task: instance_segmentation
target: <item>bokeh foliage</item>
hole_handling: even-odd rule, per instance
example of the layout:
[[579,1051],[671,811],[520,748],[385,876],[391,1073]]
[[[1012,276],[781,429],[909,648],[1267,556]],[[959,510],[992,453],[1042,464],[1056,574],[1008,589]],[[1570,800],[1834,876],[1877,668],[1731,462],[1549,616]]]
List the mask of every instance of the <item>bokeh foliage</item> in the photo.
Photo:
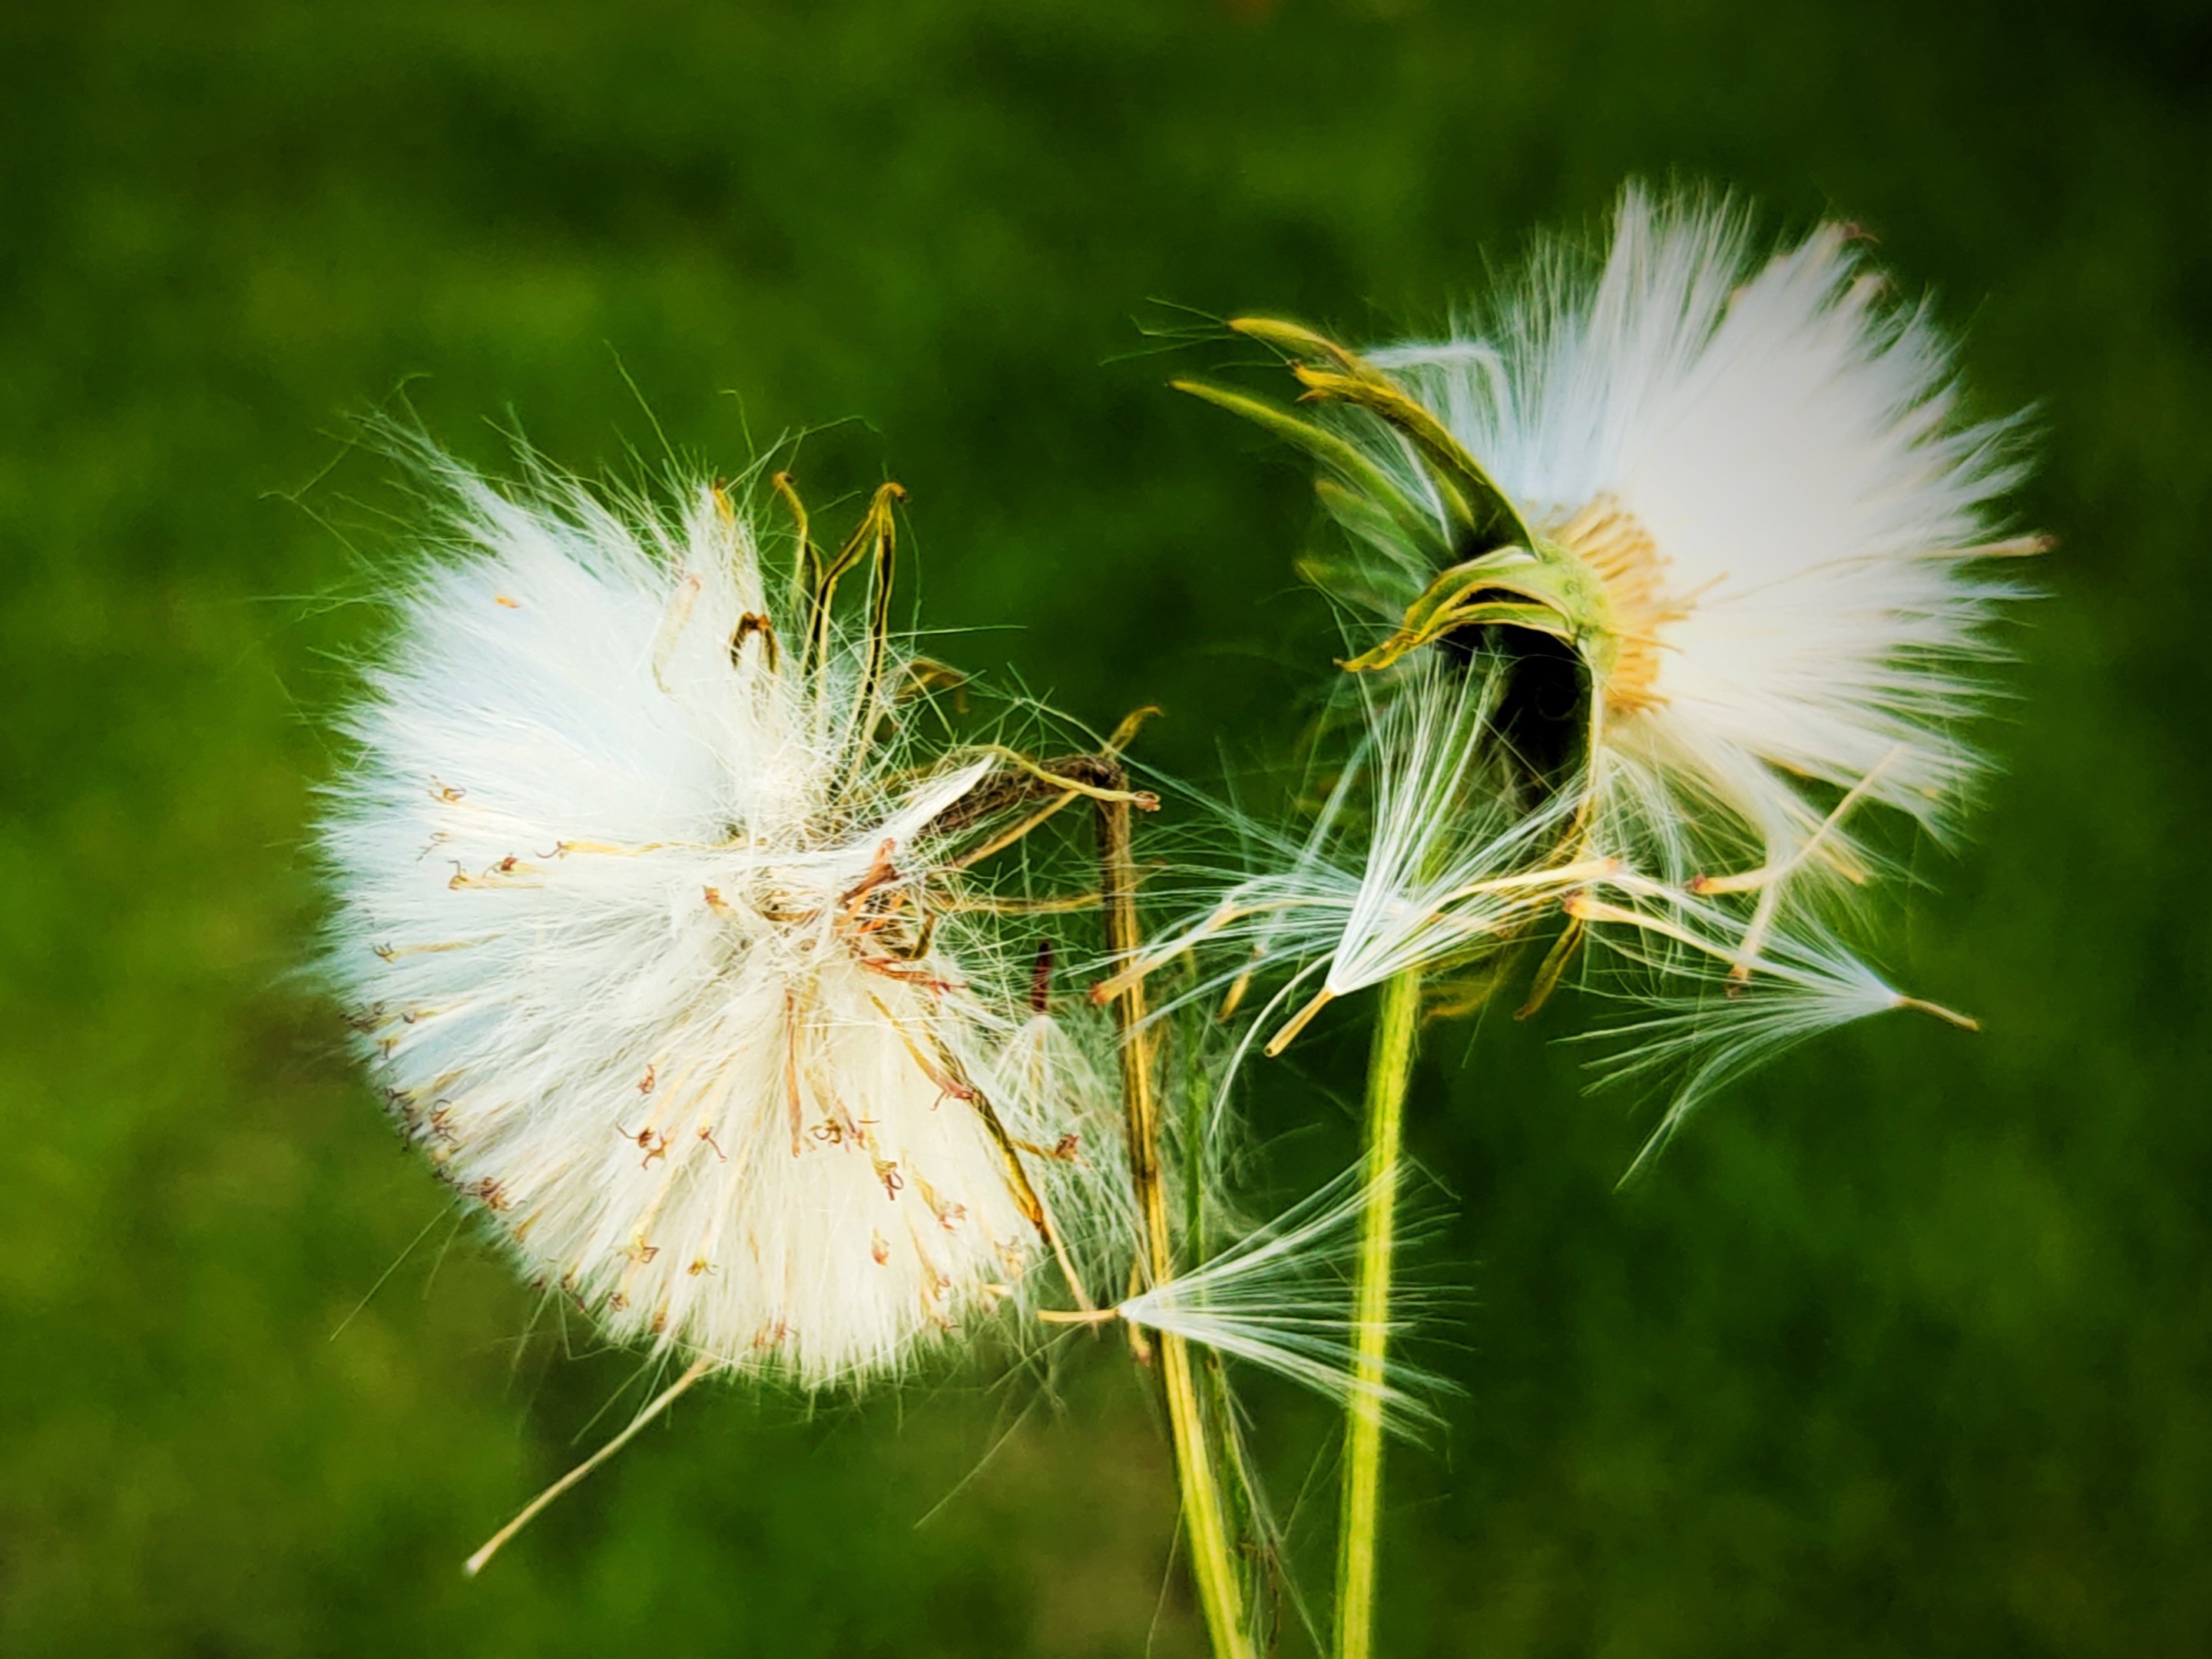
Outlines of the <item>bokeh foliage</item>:
[[[1157,700],[1152,757],[1194,775],[1287,735],[1317,620],[1286,570],[1312,520],[1297,471],[1217,414],[1172,397],[1133,319],[1148,301],[1295,312],[1358,335],[1434,321],[1536,222],[1592,221],[1626,173],[1737,185],[1790,231],[1832,210],[1869,226],[1905,282],[1934,285],[1989,407],[2040,403],[2047,459],[2023,516],[2063,538],[2025,629],[1978,848],[1925,854],[1891,958],[1915,986],[1985,1018],[1982,1039],[1898,1019],[1825,1039],[1717,1102],[1637,1189],[1610,1190],[1649,1118],[1578,1091],[1571,1010],[1431,1041],[1411,1139],[1460,1210],[1433,1267],[1474,1291],[1443,1358],[1467,1389],[1443,1456],[1395,1459],[1382,1636],[1407,1655],[2179,1654],[2212,1648],[2212,1131],[2201,1056],[2209,986],[2191,859],[2203,837],[2212,394],[2212,37],[2193,6],[1857,3],[1100,5],[1068,0],[694,4],[26,4],[0,18],[0,1649],[10,1653],[1109,1653],[1193,1651],[1192,1614],[1165,1576],[1171,1487],[1157,1428],[1110,1344],[1074,1352],[1053,1389],[961,1373],[815,1411],[732,1390],[691,1401],[471,1584],[458,1560],[570,1455],[634,1368],[621,1354],[566,1358],[504,1269],[443,1220],[442,1190],[395,1149],[300,963],[318,910],[302,839],[344,659],[373,629],[359,595],[387,470],[345,449],[342,416],[406,392],[434,433],[495,460],[495,417],[583,470],[659,446],[623,371],[674,444],[734,470],[753,435],[857,417],[809,442],[802,471],[828,495],[893,473],[911,487],[926,625],[987,630],[947,646],[1104,722]],[[1286,1179],[1346,1157],[1362,1012],[1352,1008],[1255,1108]],[[1312,1411],[1261,1391],[1293,1487],[1321,1428]]]

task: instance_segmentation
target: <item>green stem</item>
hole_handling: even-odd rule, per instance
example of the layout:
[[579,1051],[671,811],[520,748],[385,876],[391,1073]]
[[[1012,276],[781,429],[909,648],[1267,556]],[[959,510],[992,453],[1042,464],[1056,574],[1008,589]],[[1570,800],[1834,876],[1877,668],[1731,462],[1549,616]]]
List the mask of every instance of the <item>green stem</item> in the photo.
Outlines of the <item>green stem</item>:
[[[1221,1490],[1187,1345],[1180,1335],[1159,1332],[1157,1340],[1192,1572],[1217,1659],[1254,1659]],[[1146,1235],[1145,1276],[1147,1283],[1163,1283],[1173,1274],[1172,1248],[1160,1162],[1160,1125],[1144,981],[1139,976],[1126,985],[1111,1004],[1118,1032],[1132,1174]],[[1099,802],[1102,898],[1109,948],[1122,963],[1137,960],[1142,944],[1135,904],[1136,872],[1131,847],[1129,803],[1126,799]]]
[[1337,1626],[1336,1659],[1370,1659],[1371,1646],[1383,1441],[1379,1394],[1385,1373],[1393,1263],[1395,1197],[1403,1105],[1414,1056],[1420,1006],[1420,975],[1410,969],[1386,981],[1370,1054],[1367,1095],[1364,1178],[1368,1197],[1362,1232],[1355,1296],[1353,1373],[1358,1389],[1347,1405],[1336,1603]]
[[1192,1554],[1192,1568],[1215,1654],[1221,1659],[1254,1659],[1245,1624],[1242,1590],[1230,1548],[1227,1519],[1196,1391],[1187,1345],[1181,1337],[1163,1333],[1159,1338],[1162,1371],[1176,1451],[1184,1524]]

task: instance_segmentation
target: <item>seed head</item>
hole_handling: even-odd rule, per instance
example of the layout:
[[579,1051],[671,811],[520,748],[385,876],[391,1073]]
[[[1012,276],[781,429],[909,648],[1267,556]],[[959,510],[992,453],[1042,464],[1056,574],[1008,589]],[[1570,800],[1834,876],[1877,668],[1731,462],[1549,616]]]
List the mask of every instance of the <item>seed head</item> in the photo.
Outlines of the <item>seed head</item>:
[[[1016,1296],[1063,1240],[1116,1212],[1114,1110],[1085,1042],[1062,1031],[971,863],[1053,787],[1042,769],[990,747],[933,752],[912,735],[912,695],[943,674],[899,650],[887,629],[896,486],[879,490],[859,532],[834,559],[814,549],[799,511],[789,571],[771,571],[739,489],[691,485],[673,508],[607,502],[538,468],[509,491],[424,448],[417,456],[441,501],[441,542],[400,601],[398,634],[346,722],[357,757],[331,791],[320,840],[337,900],[326,963],[404,1130],[526,1268],[623,1338],[730,1367],[774,1367],[811,1385],[880,1370]],[[866,565],[866,620],[848,624],[835,605],[838,579]]]
[[[1632,185],[1599,259],[1549,243],[1503,295],[1447,338],[1356,353],[1302,325],[1254,318],[1233,325],[1288,360],[1310,413],[1209,385],[1187,388],[1270,428],[1321,463],[1321,498],[1349,534],[1349,559],[1310,562],[1309,572],[1348,612],[1376,620],[1343,666],[1371,681],[1351,774],[1364,770],[1369,815],[1324,814],[1364,835],[1361,905],[1326,969],[1323,994],[1401,966],[1450,966],[1468,912],[1426,902],[1442,874],[1488,919],[1504,895],[1565,908],[1569,933],[1538,977],[1540,996],[1583,939],[1605,945],[1665,1011],[1626,1058],[1630,1066],[1686,1061],[1696,1073],[1680,1102],[1790,1036],[1877,1008],[1913,1006],[1856,962],[1835,931],[1880,862],[1856,838],[1855,813],[1883,803],[1941,836],[1954,825],[1982,763],[1956,730],[1986,694],[1987,624],[2015,589],[1990,561],[2043,549],[2038,538],[1996,538],[1996,502],[2022,475],[2016,418],[1972,424],[1956,419],[1950,346],[1923,307],[1890,305],[1853,232],[1833,225],[1761,264],[1752,257],[1746,215],[1725,202],[1683,198],[1656,204]],[[1399,824],[1394,805],[1443,791],[1453,827]],[[1516,848],[1498,833],[1502,809],[1540,830]]]

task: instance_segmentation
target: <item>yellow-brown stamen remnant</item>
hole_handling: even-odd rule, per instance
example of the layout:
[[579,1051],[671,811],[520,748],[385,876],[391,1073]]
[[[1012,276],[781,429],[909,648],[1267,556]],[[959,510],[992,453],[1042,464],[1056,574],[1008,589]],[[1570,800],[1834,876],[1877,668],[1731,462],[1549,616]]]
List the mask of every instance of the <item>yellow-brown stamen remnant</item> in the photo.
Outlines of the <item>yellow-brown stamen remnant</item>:
[[1600,689],[1608,714],[1632,714],[1658,706],[1665,700],[1656,690],[1664,626],[1687,616],[1690,601],[1668,595],[1665,580],[1667,562],[1643,525],[1608,495],[1601,494],[1551,534],[1555,541],[1600,577],[1607,599],[1614,655]]

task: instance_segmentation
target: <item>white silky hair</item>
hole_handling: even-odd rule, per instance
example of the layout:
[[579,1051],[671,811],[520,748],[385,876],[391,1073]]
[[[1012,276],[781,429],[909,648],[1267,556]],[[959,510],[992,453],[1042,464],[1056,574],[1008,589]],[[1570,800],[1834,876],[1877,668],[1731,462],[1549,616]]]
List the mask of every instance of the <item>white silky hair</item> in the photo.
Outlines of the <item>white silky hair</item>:
[[1844,1024],[1903,1008],[1917,1007],[1961,1024],[1971,1022],[1905,995],[1817,929],[1784,925],[1753,939],[1754,918],[1624,872],[1569,901],[1570,910],[1584,917],[1595,961],[1585,956],[1584,988],[1638,1007],[1641,1011],[1568,1037],[1602,1050],[1591,1065],[1601,1085],[1656,1077],[1671,1084],[1667,1108],[1621,1179],[1626,1183],[1646,1170],[1696,1108],[1723,1085],[1802,1041]]
[[1573,772],[1552,789],[1533,792],[1510,776],[1511,744],[1495,721],[1509,659],[1481,652],[1456,661],[1428,651],[1398,666],[1387,692],[1361,690],[1362,734],[1304,840],[1296,842],[1218,803],[1210,810],[1244,839],[1250,868],[1164,931],[1142,967],[1189,951],[1202,963],[1182,998],[1216,995],[1246,976],[1267,980],[1270,991],[1237,1042],[1225,1077],[1234,1079],[1253,1045],[1275,1030],[1278,1048],[1304,1017],[1281,1018],[1319,987],[1330,998],[1349,995],[1402,972],[1486,976],[1513,947],[1562,912],[1583,939],[1577,981],[1617,1012],[1571,1039],[1601,1046],[1593,1066],[1601,1085],[1646,1079],[1668,1091],[1665,1112],[1624,1179],[1642,1171],[1693,1109],[1725,1084],[1799,1042],[1843,1024],[1907,1006],[1972,1024],[1895,989],[1837,940],[1824,913],[1781,901],[1781,882],[1759,895],[1698,892],[1604,817],[1587,813],[1588,775]]
[[1376,350],[1370,357],[1434,412],[1541,530],[1607,498],[1638,522],[1655,545],[1672,615],[1656,630],[1657,672],[1649,707],[1601,714],[1600,782],[1620,811],[1694,813],[1720,804],[1774,856],[1784,856],[1821,817],[1797,787],[1803,777],[1848,790],[1879,770],[1871,794],[1940,835],[1951,829],[1983,762],[1956,731],[1986,694],[1975,666],[1991,653],[1985,625],[2017,586],[1984,574],[1996,500],[2022,478],[2018,417],[1970,423],[1957,419],[1953,347],[1924,305],[1889,306],[1857,237],[1832,223],[1762,264],[1753,257],[1748,215],[1724,199],[1686,194],[1656,202],[1633,184],[1620,198],[1608,251],[1595,264],[1565,241],[1544,245],[1518,283],[1455,337]]
[[[1503,780],[1504,751],[1492,720],[1501,679],[1486,659],[1460,671],[1425,656],[1407,665],[1386,696],[1358,680],[1363,734],[1334,781],[1308,834],[1296,841],[1218,801],[1202,807],[1244,843],[1247,869],[1224,877],[1219,893],[1164,928],[1148,958],[1158,962],[1203,945],[1211,967],[1183,996],[1212,994],[1249,970],[1315,975],[1331,998],[1347,996],[1412,968],[1425,971],[1481,955],[1515,936],[1533,915],[1580,884],[1544,871],[1546,851],[1566,836],[1574,802],[1565,793],[1526,805]],[[1205,872],[1193,872],[1192,890],[1206,892]],[[1291,993],[1288,986],[1268,1002],[1273,1008]]]
[[1503,783],[1493,719],[1498,677],[1480,671],[1438,669],[1432,656],[1422,661],[1421,683],[1389,699],[1370,702],[1374,733],[1365,771],[1371,805],[1362,856],[1355,861],[1310,860],[1297,874],[1323,887],[1330,872],[1357,876],[1322,983],[1334,996],[1345,996],[1414,967],[1424,970],[1493,947],[1562,889],[1555,879],[1500,885],[1514,872],[1541,869],[1543,849],[1560,840],[1571,803],[1563,796],[1523,809]]
[[[1352,1358],[1363,1328],[1350,1309],[1349,1287],[1365,1211],[1382,1193],[1403,1184],[1399,1170],[1369,1180],[1358,1168],[1347,1171],[1204,1262],[1122,1302],[1115,1310],[1123,1320],[1145,1328],[1174,1334],[1279,1376],[1338,1402],[1358,1400],[1374,1406],[1394,1432],[1416,1441],[1441,1424],[1436,1401],[1455,1389],[1449,1380],[1396,1356],[1389,1360],[1380,1381],[1359,1376]],[[1394,1338],[1410,1334],[1437,1306],[1437,1292],[1414,1282],[1397,1285],[1385,1328]],[[1419,1217],[1398,1231],[1401,1245],[1420,1236]]]
[[[397,1115],[448,1182],[477,1205],[526,1273],[591,1313],[611,1335],[729,1366],[775,1369],[811,1387],[887,1370],[1028,1288],[1043,1250],[1037,1203],[1081,1255],[1127,1265],[1123,1160],[1097,1039],[1046,1012],[994,915],[957,904],[977,884],[953,866],[944,818],[995,769],[989,754],[930,755],[893,705],[906,660],[894,652],[875,690],[863,632],[833,626],[821,661],[803,662],[808,603],[799,582],[771,580],[753,526],[721,489],[690,485],[673,509],[605,501],[537,466],[504,490],[418,442],[408,446],[439,504],[438,541],[398,604],[398,635],[343,723],[356,757],[329,791],[319,842],[337,900],[325,959]],[[926,883],[935,927],[915,937]]]
[[[1617,525],[1648,550],[1621,649],[1641,653],[1635,684],[1616,699],[1593,677],[1587,769],[1516,834],[1490,811],[1436,811],[1478,770],[1491,706],[1467,691],[1474,661],[1443,670],[1431,646],[1363,685],[1365,840],[1330,830],[1340,800],[1287,869],[1256,875],[1188,937],[1253,935],[1259,955],[1339,992],[1408,969],[1444,966],[1572,890],[1546,880],[1546,861],[1581,872],[1584,981],[1656,1010],[1598,1035],[1625,1038],[1607,1074],[1672,1073],[1679,1090],[1646,1158],[1712,1089],[1790,1042],[1872,1012],[1923,1005],[1892,989],[1844,944],[1885,860],[1855,832],[1869,802],[1897,808],[1940,839],[1954,832],[1984,763],[1959,731],[1989,695],[1990,626],[2021,586],[1991,573],[1990,558],[2041,550],[2039,538],[1997,541],[1999,500],[2024,477],[2020,418],[1961,420],[1950,343],[1926,306],[1888,303],[1854,233],[1832,224],[1764,261],[1754,253],[1748,213],[1715,196],[1653,197],[1626,187],[1601,255],[1554,239],[1449,337],[1361,354],[1445,427],[1543,539]],[[1339,603],[1395,626],[1453,547],[1452,520],[1425,460],[1399,425],[1364,409],[1323,402],[1314,418],[1358,450],[1430,525],[1413,531],[1341,468],[1322,496],[1353,540],[1353,562],[1309,567]],[[1291,918],[1322,916],[1334,898],[1348,924],[1332,945]],[[1575,799],[1572,834],[1554,806]],[[1480,894],[1457,917],[1451,893]]]

